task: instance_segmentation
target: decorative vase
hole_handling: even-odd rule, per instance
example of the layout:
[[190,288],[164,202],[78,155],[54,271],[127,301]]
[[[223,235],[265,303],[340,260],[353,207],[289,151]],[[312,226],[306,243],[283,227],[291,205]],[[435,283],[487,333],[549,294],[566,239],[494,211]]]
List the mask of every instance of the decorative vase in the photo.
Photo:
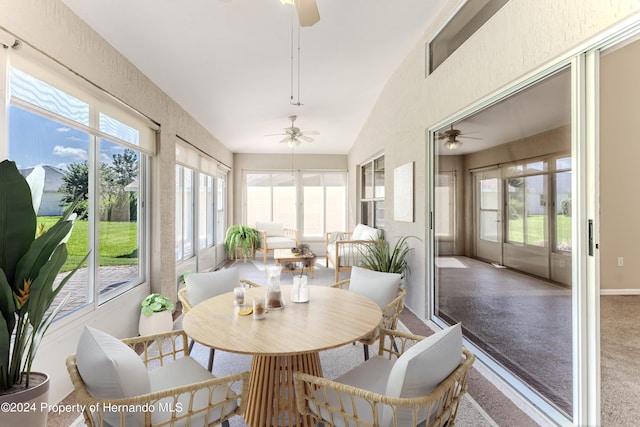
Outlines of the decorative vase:
[[267,310],[276,310],[284,308],[284,301],[280,287],[280,278],[282,267],[280,266],[270,266],[266,268],[267,276],[268,280],[267,281],[268,285],[267,286],[266,298]]
[[23,387],[14,387],[17,391],[0,395],[0,406],[2,409],[0,412],[0,426],[13,426],[46,427],[47,423],[48,409],[48,399],[50,382],[48,374],[37,372],[31,372],[30,381],[30,387],[26,389]]
[[292,302],[300,303],[304,303],[309,302],[309,288],[306,275],[302,275],[298,276],[293,276],[293,285],[291,289],[291,298]]
[[148,316],[141,313],[139,321],[139,332],[140,336],[152,335],[171,331],[173,328],[173,320],[172,313],[166,310],[159,312],[155,312]]

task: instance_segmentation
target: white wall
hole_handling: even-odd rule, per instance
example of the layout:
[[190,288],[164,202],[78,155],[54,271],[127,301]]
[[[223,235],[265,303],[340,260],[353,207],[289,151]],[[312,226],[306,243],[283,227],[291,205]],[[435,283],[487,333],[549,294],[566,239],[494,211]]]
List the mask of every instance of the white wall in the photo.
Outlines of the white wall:
[[[426,233],[428,173],[426,169],[427,152],[425,135],[427,129],[504,88],[511,82],[535,70],[607,28],[640,10],[640,0],[511,0],[433,73],[425,79],[425,42],[436,33],[437,25],[426,28],[424,39],[419,41],[400,67],[391,77],[349,154],[350,182],[355,182],[356,166],[376,152],[384,152],[387,172],[411,160],[415,160],[415,206],[416,218],[414,223],[395,222],[389,214],[385,221],[385,234],[392,236],[407,234],[419,236],[424,242],[415,247],[413,271],[407,283],[408,290],[407,305],[418,314],[426,316]],[[393,212],[393,173],[386,173],[386,212]],[[443,20],[459,2],[455,0],[447,2],[448,12],[443,12]],[[355,212],[355,192],[350,188],[350,211]]]
[[[120,337],[137,335],[137,325],[140,301],[153,289],[176,299],[174,208],[174,173],[165,173],[174,170],[176,134],[196,145],[201,150],[230,165],[233,159],[230,151],[211,135],[145,76],[58,0],[0,0],[0,27],[19,38],[27,46],[33,47],[140,112],[159,124],[161,128],[158,136],[157,155],[153,165],[152,180],[150,249],[151,259],[149,282],[101,306],[95,311],[72,320],[63,319],[52,326],[41,346],[34,367],[51,374],[51,402],[56,403],[72,391],[64,363],[67,356],[74,351],[83,324],[88,324]],[[228,182],[229,194],[233,194],[233,181]]]

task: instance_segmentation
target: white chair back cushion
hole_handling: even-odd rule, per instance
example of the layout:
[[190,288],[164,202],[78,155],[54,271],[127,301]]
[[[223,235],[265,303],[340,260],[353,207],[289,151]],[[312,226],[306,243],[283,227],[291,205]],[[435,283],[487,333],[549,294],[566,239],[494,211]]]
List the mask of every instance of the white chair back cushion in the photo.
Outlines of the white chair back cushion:
[[266,232],[268,237],[286,237],[284,223],[280,222],[268,221],[257,221],[255,227],[257,229]]
[[459,323],[434,334],[422,340],[403,353],[394,365],[389,376],[385,394],[389,396],[406,398],[424,396],[434,390],[436,386],[451,374],[461,362],[462,348],[462,339],[461,324]]
[[369,297],[374,301],[382,308],[389,304],[396,296],[401,282],[401,275],[396,273],[391,273],[374,271],[354,266],[351,272],[349,290],[356,293]]
[[[138,354],[120,340],[106,333],[90,327],[85,326],[80,338],[76,352],[76,360],[78,370],[91,395],[98,398],[111,399],[123,398],[146,394],[151,391],[149,376],[142,360]],[[126,426],[143,426],[143,414],[128,414]],[[105,412],[105,420],[113,425],[119,425],[119,413],[113,413]]]
[[185,281],[189,302],[194,306],[205,300],[224,293],[232,292],[234,287],[240,286],[239,271],[235,268],[223,269],[211,272],[189,274],[185,277]]

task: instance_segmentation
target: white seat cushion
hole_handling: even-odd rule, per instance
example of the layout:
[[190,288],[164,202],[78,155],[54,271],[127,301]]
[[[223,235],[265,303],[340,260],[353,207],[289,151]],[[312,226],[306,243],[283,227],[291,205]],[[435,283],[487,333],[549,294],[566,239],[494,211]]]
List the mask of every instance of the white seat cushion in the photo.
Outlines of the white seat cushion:
[[[80,338],[76,353],[77,368],[90,394],[96,398],[115,399],[130,397],[149,393],[151,389],[149,377],[145,365],[137,353],[120,340],[106,333],[90,327],[85,326]],[[129,414],[126,418],[128,426],[143,426],[143,414]],[[119,425],[119,413],[113,413],[105,412],[105,420],[112,425]]]
[[284,237],[280,237],[276,236],[277,237],[267,237],[267,249],[290,249],[296,246],[295,240]]
[[374,271],[354,266],[351,272],[349,290],[356,293],[369,297],[374,301],[382,308],[389,304],[396,296],[401,282],[401,275],[396,273],[390,273]]
[[[373,356],[370,359],[335,379],[336,382],[349,385],[376,393],[380,394],[384,393],[388,377],[393,366],[393,361],[379,356]],[[371,423],[373,418],[369,404],[362,400],[356,400],[355,404],[357,412],[360,418],[366,420]],[[315,391],[316,399],[323,400],[323,395],[326,390],[330,406],[336,407],[340,407],[338,394],[321,388]],[[350,397],[346,394],[342,394],[342,398],[349,413],[351,413],[351,408]],[[345,426],[344,421],[334,417],[335,426],[340,427]],[[330,419],[326,409],[321,409],[321,417],[325,419]],[[318,409],[314,406],[309,407],[314,413],[318,414]]]
[[[215,377],[190,356],[185,356],[165,365],[149,373],[151,391],[155,392],[208,380]],[[189,406],[190,393],[185,393],[179,397],[176,403],[173,398],[163,399],[156,404],[156,409],[152,415],[153,424],[169,421],[172,414],[167,408],[177,410],[188,411]],[[202,389],[195,394],[192,410],[196,411],[209,405],[209,389]],[[220,386],[214,390],[211,402],[223,400],[226,394],[226,387]],[[205,411],[191,418],[191,426],[205,426]],[[209,409],[209,424],[221,418],[222,408]],[[234,402],[224,408],[225,415],[235,410],[238,402]],[[178,427],[186,424],[186,420],[174,424]]]
[[185,284],[187,289],[188,299],[190,303],[194,306],[205,300],[224,293],[232,292],[234,287],[240,286],[239,271],[236,267],[209,272],[188,274],[185,278]]

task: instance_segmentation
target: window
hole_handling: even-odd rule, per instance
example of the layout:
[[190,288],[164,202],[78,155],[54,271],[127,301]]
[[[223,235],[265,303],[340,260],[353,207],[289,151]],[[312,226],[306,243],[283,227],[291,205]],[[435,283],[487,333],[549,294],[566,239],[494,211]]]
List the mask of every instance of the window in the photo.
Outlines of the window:
[[302,235],[308,237],[323,237],[326,232],[334,230],[346,230],[346,179],[344,173],[327,173],[315,172],[313,173],[303,173],[302,178],[303,204],[303,225]]
[[214,232],[216,237],[214,242],[217,244],[221,244],[224,240],[227,227],[226,222],[226,208],[227,186],[226,186],[228,171],[224,170],[220,170],[217,177],[216,186],[217,191],[216,194],[216,224]]
[[299,229],[301,233],[301,238],[322,239],[325,232],[335,230],[344,230],[346,226],[346,184],[347,178],[345,172],[312,171],[282,173],[252,172],[245,173],[245,223],[254,224],[258,221],[270,220],[283,222],[286,227]]
[[501,8],[506,4],[508,0],[489,0],[479,1],[467,1],[440,31],[428,45],[428,54],[427,75],[430,74],[468,39]]
[[455,237],[455,193],[456,189],[455,176],[455,172],[438,172],[435,177],[434,190],[434,195],[435,205],[439,207],[434,218],[434,231],[436,239],[440,242],[445,241],[454,241]]
[[558,252],[571,252],[571,157],[560,157],[549,161],[535,161],[509,166],[506,170],[508,177],[505,182],[507,198],[506,202],[508,218],[506,242],[542,247],[546,247],[549,240],[548,233],[552,239],[552,250]]
[[178,143],[176,147],[176,188],[175,233],[176,239],[175,258],[178,263],[200,255],[201,251],[210,248],[223,241],[226,229],[225,208],[227,170],[222,170],[214,159],[204,154],[187,143]]
[[555,221],[555,229],[553,247],[554,251],[559,252],[571,252],[572,248],[572,212],[571,181],[572,177],[571,166],[571,157],[565,157],[556,160],[555,164],[556,172],[553,176],[554,203]]
[[381,156],[361,166],[360,182],[361,190],[361,199],[360,203],[361,207],[361,223],[380,229],[384,229],[384,204],[385,190],[384,181],[385,175],[384,160],[384,156]]
[[195,255],[193,242],[195,222],[194,221],[194,194],[193,190],[194,170],[180,165],[176,165],[176,261],[185,260]]
[[153,125],[136,113],[111,100],[105,95],[51,66],[29,61],[17,55],[8,67],[10,103],[8,110],[8,142],[7,157],[15,162],[25,176],[38,164],[45,169],[45,192],[38,214],[38,223],[49,228],[73,201],[79,201],[75,211],[78,215],[68,246],[69,256],[61,272],[72,270],[87,253],[91,255],[67,286],[72,292],[72,297],[64,309],[66,314],[108,300],[143,281],[147,254],[144,239],[146,228],[144,209],[146,176],[147,166],[155,144]]

